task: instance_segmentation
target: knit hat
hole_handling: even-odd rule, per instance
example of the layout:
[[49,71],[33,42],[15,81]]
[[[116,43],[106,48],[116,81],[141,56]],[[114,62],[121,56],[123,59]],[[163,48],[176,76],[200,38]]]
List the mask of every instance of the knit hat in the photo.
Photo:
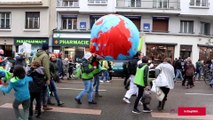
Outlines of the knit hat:
[[84,58],[88,60],[88,59],[93,55],[89,52],[85,54],[84,57]]
[[49,49],[49,45],[47,43],[43,43],[42,46],[43,51],[44,50],[48,50]]

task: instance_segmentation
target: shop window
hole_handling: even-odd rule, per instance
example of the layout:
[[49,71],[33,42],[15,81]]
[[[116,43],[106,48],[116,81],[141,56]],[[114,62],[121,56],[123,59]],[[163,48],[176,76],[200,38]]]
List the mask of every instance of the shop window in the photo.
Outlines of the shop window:
[[167,45],[151,44],[147,44],[146,47],[146,55],[154,61],[158,63],[162,62],[164,59],[164,58],[168,57],[172,59],[173,61],[174,57],[174,46],[172,45]]
[[0,29],[10,29],[11,13],[9,12],[0,12]]
[[202,47],[201,45],[199,53],[199,59],[206,61],[205,62],[212,59],[213,57],[213,47]]
[[26,16],[25,29],[39,29],[40,27],[40,12],[26,12]]
[[208,7],[209,5],[208,0],[190,0],[190,6],[193,7]]
[[62,17],[62,29],[69,30],[76,30],[77,28],[77,18],[75,17]]
[[164,20],[158,19],[153,19],[153,26],[152,31],[155,32],[168,32],[168,19],[162,19]]
[[168,8],[169,1],[167,0],[154,0],[153,5],[154,8]]
[[188,33],[193,34],[194,32],[193,33],[194,26],[194,22],[193,21],[189,21],[181,20],[180,23],[180,33]]
[[201,23],[201,29],[200,34],[205,35],[210,35],[210,23],[202,22]]

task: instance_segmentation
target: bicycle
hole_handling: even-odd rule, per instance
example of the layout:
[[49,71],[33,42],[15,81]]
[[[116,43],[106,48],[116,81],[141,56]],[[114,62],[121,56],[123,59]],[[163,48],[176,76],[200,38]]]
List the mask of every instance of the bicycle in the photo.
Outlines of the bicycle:
[[213,72],[211,71],[210,70],[208,67],[205,67],[203,72],[201,76],[201,77],[204,81],[206,84],[206,85],[210,85],[210,83],[213,78]]

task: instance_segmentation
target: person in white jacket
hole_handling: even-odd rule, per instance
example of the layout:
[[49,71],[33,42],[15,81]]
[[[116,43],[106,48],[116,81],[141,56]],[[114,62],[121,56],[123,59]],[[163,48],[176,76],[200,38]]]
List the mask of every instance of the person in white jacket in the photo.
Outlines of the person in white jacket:
[[156,86],[160,88],[165,95],[165,96],[162,101],[159,101],[158,108],[158,110],[163,110],[164,108],[165,103],[167,99],[167,96],[171,88],[172,90],[174,87],[174,81],[175,77],[174,68],[171,64],[171,58],[165,58],[163,63],[160,64],[155,68],[160,70],[160,72],[157,78],[156,79]]

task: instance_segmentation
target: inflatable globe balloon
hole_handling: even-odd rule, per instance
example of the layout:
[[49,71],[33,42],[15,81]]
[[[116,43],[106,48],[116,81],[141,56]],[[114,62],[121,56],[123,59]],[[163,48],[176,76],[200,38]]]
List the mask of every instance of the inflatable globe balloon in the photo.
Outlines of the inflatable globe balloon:
[[136,53],[138,49],[139,39],[139,32],[137,28],[133,22],[127,18],[123,16],[115,14],[111,14],[104,16],[97,20],[94,24],[91,31],[90,50],[91,53],[94,53],[99,55],[105,59],[108,60],[120,60],[131,59]]

